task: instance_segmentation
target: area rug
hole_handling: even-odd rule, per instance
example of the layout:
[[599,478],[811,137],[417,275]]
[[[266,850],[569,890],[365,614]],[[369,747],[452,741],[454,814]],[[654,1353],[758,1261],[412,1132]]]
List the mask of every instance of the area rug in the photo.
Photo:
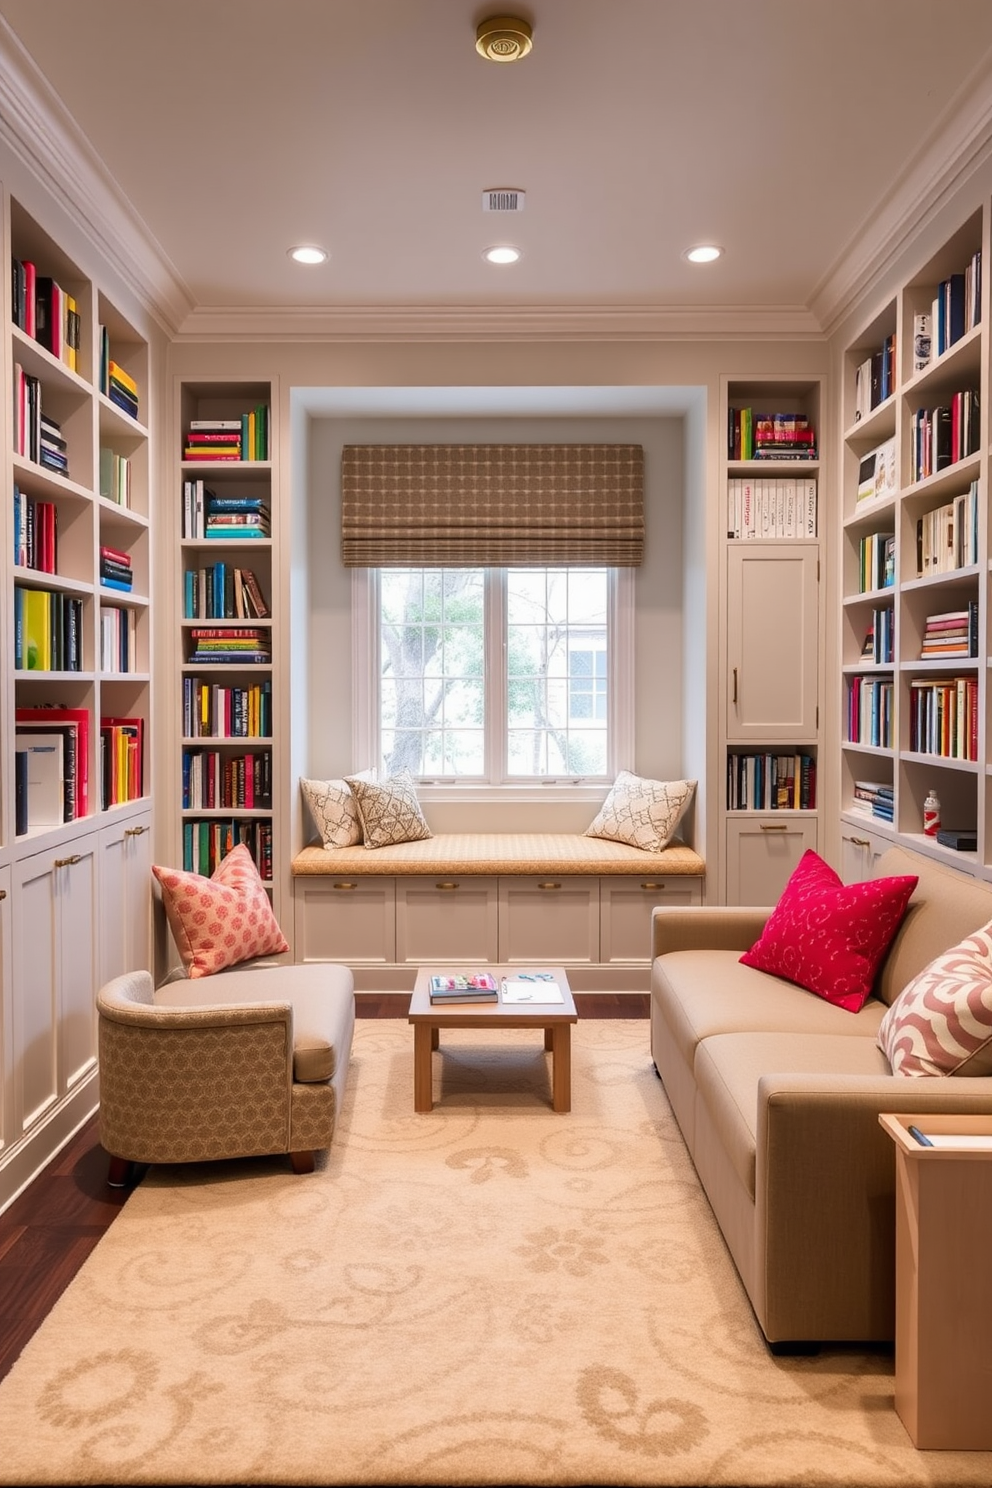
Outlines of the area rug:
[[412,1029],[403,1021],[359,1021],[347,1094],[332,1149],[312,1176],[294,1176],[283,1159],[152,1170],[0,1386],[0,1480],[5,1484],[112,1484],[893,1485],[989,1485],[992,1453],[916,1452],[893,1406],[891,1353],[829,1349],[812,1358],[774,1358],[766,1349],[649,1059],[647,1022],[582,1020],[574,1030],[572,1111],[551,1110],[549,1066],[539,1034],[504,1029],[483,1046],[471,1030],[447,1033],[434,1060],[436,1104],[430,1115],[413,1112]]

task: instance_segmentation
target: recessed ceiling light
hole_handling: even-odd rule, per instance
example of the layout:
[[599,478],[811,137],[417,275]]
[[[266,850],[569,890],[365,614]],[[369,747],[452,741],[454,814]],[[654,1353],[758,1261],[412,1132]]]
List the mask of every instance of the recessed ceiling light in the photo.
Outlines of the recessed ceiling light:
[[326,250],[316,245],[299,245],[289,250],[289,257],[302,264],[313,265],[325,262],[329,256]]
[[521,256],[521,252],[518,248],[508,245],[497,245],[486,249],[483,254],[484,258],[493,264],[510,264],[518,261]]
[[707,263],[715,261],[723,255],[723,248],[713,244],[700,244],[685,250],[683,257],[694,263]]

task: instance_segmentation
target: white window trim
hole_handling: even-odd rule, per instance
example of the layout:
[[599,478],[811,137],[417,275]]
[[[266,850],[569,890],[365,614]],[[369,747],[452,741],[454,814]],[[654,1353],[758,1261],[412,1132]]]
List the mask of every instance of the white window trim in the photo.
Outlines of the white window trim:
[[[376,570],[362,568],[352,569],[352,738],[354,769],[366,769],[378,762],[378,695],[374,683],[380,671]],[[610,752],[608,770],[611,781],[621,769],[633,770],[635,709],[634,688],[634,617],[635,571],[629,567],[610,569],[612,615],[610,629],[609,662],[610,687],[609,728]],[[515,781],[499,784],[484,782],[459,782],[418,785],[418,797],[424,801],[479,802],[497,800],[528,801],[538,797],[543,801],[603,800],[609,781],[556,778],[531,782]],[[491,726],[503,728],[502,717],[491,719]]]

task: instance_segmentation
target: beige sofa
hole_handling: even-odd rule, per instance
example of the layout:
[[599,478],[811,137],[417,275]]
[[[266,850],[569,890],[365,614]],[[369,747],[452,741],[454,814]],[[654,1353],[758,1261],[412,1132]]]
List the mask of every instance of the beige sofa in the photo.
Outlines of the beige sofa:
[[759,937],[769,909],[722,907],[656,909],[653,914],[651,1045],[653,1058],[702,1183],[765,1337],[777,1350],[824,1341],[888,1341],[894,1337],[894,1148],[878,1121],[879,1112],[992,1112],[992,1078],[912,1078],[892,1074],[875,1036],[888,1004],[933,957],[992,919],[992,888],[901,848],[891,848],[879,859],[876,876],[916,874],[920,877],[905,918],[876,977],[874,994],[855,1015],[797,986],[739,963],[739,955]]

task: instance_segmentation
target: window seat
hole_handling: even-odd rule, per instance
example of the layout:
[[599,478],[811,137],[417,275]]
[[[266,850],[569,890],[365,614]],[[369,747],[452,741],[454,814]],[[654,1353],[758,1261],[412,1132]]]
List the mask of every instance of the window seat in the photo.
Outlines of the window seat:
[[439,833],[431,838],[373,849],[358,846],[327,849],[314,843],[304,848],[292,861],[292,876],[335,875],[414,875],[438,873],[470,875],[532,874],[619,875],[641,874],[701,877],[706,869],[702,858],[685,844],[676,841],[659,853],[577,833]]
[[420,965],[564,965],[574,991],[647,991],[650,977],[651,913],[656,905],[682,906],[702,903],[705,864],[699,855],[681,842],[655,853],[576,833],[454,833],[384,848],[307,846],[292,859],[295,961],[339,961],[352,969],[357,989],[364,991],[411,990]]

